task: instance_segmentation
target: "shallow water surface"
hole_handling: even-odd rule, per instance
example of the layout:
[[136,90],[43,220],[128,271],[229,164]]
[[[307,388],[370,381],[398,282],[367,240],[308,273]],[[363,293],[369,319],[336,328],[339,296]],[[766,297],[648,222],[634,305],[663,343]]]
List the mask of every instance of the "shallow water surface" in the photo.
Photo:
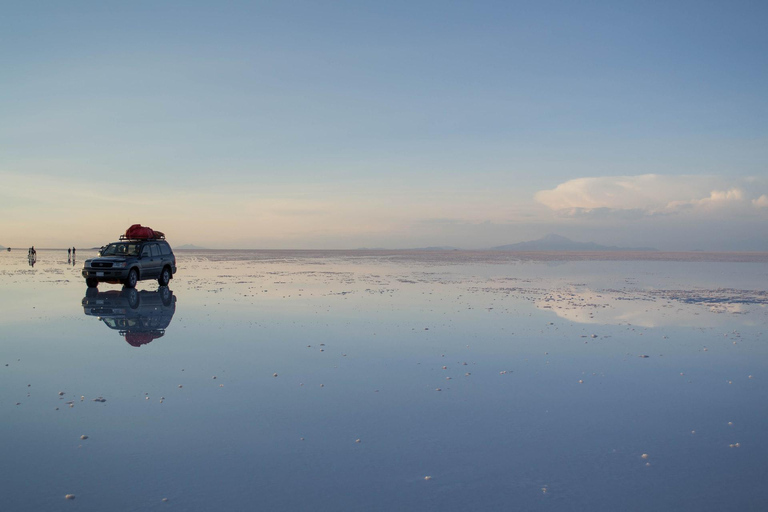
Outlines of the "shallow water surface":
[[768,508],[768,445],[766,315],[768,300],[768,265],[765,261],[595,260],[520,259],[510,255],[294,251],[179,251],[179,270],[168,289],[143,280],[134,292],[109,284],[89,292],[79,274],[81,262],[67,262],[66,251],[41,250],[33,267],[20,251],[0,254],[0,445],[3,510],[376,510],[759,510]]

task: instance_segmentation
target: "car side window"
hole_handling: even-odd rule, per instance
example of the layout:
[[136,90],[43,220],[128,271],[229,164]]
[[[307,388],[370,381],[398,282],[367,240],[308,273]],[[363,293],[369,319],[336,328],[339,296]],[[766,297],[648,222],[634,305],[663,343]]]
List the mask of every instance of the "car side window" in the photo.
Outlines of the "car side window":
[[159,246],[158,248],[157,244],[153,244],[150,246],[151,250],[152,257],[159,257],[160,255]]
[[166,244],[160,244],[161,254],[166,256],[171,254],[170,247]]
[[141,257],[149,257],[150,255],[150,250],[149,246],[144,246],[141,253]]

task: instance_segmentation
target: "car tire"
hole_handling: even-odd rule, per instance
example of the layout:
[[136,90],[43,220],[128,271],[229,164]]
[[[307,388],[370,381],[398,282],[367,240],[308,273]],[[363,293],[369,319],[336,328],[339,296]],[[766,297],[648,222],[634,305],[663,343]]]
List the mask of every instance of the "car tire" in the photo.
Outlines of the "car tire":
[[140,301],[139,292],[133,288],[128,288],[123,291],[123,295],[126,299],[130,308],[133,309],[137,309],[139,305]]
[[171,278],[171,271],[169,267],[164,267],[160,274],[159,279],[158,277],[158,282],[160,286],[168,286],[169,283]]
[[98,280],[94,278],[86,278],[86,284],[88,288],[96,288],[98,285]]
[[159,291],[161,299],[163,306],[167,307],[172,304],[173,294],[168,287],[161,287]]
[[124,282],[124,286],[127,288],[135,288],[136,285],[138,281],[138,273],[136,269],[135,268],[130,270],[128,276]]

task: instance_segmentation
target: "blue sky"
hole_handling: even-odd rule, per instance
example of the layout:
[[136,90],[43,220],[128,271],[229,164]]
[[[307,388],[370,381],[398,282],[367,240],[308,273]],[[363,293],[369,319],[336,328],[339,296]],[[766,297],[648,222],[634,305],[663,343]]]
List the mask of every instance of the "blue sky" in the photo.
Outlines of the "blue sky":
[[217,247],[320,248],[451,246],[479,249],[557,233],[581,240],[676,249],[738,249],[744,240],[768,237],[768,58],[768,3],[756,2],[17,2],[6,6],[0,24],[0,235],[0,245],[99,245],[133,223],[149,224],[168,233],[172,241]]

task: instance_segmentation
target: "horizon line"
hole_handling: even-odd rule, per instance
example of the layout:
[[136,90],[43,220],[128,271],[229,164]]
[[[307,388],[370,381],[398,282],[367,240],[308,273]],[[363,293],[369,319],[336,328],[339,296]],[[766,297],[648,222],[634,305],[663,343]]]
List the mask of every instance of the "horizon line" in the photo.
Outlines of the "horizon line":
[[[637,253],[658,254],[662,253],[671,254],[677,253],[720,254],[768,254],[768,250],[721,250],[699,249],[671,250],[651,248],[647,249],[638,248],[598,249],[592,250],[574,249],[525,250],[489,248],[440,248],[422,247],[388,248],[381,247],[377,248],[294,248],[287,247],[281,248],[213,248],[201,247],[187,248],[179,247],[173,251],[294,251],[320,251],[339,252],[348,251],[371,252],[388,252],[407,251],[436,253],[469,252],[525,253]],[[37,247],[36,251],[66,251],[72,247]],[[12,247],[0,246],[1,251],[10,252],[6,249],[17,250],[24,250],[24,247]],[[83,247],[79,250],[86,251],[99,250],[101,246],[93,246],[89,247]]]

